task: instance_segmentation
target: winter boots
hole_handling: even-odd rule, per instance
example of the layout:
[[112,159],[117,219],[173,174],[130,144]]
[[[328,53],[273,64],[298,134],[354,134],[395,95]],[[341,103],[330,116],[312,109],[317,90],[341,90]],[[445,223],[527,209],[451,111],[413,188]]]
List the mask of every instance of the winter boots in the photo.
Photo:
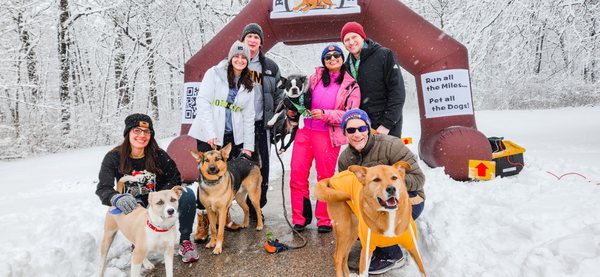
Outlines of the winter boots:
[[[196,243],[203,243],[207,241],[209,234],[209,223],[208,216],[205,210],[200,210],[197,215],[197,229],[194,238]],[[232,220],[229,212],[228,211],[225,229],[229,231],[237,231],[242,227],[236,223]]]
[[206,242],[208,238],[208,234],[209,224],[208,216],[205,210],[202,210],[198,212],[197,217],[197,229],[195,234],[194,237],[196,243],[201,243]]

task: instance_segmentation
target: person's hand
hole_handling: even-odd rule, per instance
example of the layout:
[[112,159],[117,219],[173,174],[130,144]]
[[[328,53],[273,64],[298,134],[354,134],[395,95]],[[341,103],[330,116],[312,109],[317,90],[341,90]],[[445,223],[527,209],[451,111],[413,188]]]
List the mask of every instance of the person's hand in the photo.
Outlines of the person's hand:
[[292,110],[288,110],[287,113],[287,117],[290,118],[294,118],[297,114],[296,112]]
[[112,206],[114,206],[120,210],[126,215],[133,211],[136,207],[137,203],[136,199],[130,194],[128,193],[124,193],[126,194],[117,194],[112,197],[110,203],[111,201]]
[[312,118],[317,119],[321,119],[323,114],[324,114],[324,111],[321,109],[314,109],[310,111],[311,115]]
[[212,138],[207,141],[207,142],[211,147],[212,149],[216,149],[217,138],[216,140],[216,138]]
[[386,135],[388,134],[390,130],[382,125],[380,125],[376,130],[376,131],[378,134],[382,134]]

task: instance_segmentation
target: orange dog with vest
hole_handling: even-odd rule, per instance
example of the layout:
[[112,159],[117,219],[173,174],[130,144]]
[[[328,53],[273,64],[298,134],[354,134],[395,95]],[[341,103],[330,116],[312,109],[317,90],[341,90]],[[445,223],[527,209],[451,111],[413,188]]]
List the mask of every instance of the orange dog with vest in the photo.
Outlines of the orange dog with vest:
[[368,263],[375,248],[399,244],[407,250],[415,261],[421,273],[425,277],[425,271],[420,253],[417,247],[418,234],[414,221],[411,216],[412,208],[407,191],[405,180],[405,169],[409,169],[410,165],[402,160],[391,166],[379,165],[368,168],[354,165],[330,178],[321,180],[316,186],[316,196],[318,200],[327,202],[328,213],[334,223],[333,227],[336,238],[336,248],[334,256],[334,262],[337,276],[349,276],[348,257],[351,248],[357,237],[360,238],[362,249],[360,259],[359,276],[368,276]]

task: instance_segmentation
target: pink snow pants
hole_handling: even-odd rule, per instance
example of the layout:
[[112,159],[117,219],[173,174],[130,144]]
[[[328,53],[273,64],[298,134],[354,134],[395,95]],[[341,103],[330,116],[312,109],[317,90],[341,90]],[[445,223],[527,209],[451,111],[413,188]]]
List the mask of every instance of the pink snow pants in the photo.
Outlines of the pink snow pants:
[[[330,136],[328,131],[318,131],[306,128],[298,130],[294,141],[291,162],[290,186],[292,213],[292,220],[293,224],[306,225],[310,224],[312,220],[312,212],[309,191],[309,177],[313,159],[315,160],[317,176],[317,181],[333,176],[335,172],[340,146],[333,147],[331,141]],[[331,222],[328,216],[326,202],[316,201],[315,217],[317,218],[317,226],[331,226]]]

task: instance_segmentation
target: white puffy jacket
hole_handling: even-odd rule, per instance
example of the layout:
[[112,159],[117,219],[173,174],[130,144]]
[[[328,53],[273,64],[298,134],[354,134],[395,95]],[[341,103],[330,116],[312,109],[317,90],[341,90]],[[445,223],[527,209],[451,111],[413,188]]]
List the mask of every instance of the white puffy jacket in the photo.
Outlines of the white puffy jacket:
[[[226,108],[213,104],[214,99],[226,101],[229,93],[229,87],[227,79],[227,70],[228,60],[223,60],[218,65],[214,66],[207,70],[201,83],[196,101],[197,113],[189,131],[188,135],[205,142],[212,138],[216,138],[218,146],[223,146],[223,141],[225,129],[226,112]],[[240,112],[232,112],[232,122],[234,141],[235,145],[243,143],[243,149],[253,151],[255,147],[254,120],[255,113],[254,102],[254,94],[252,90],[249,91],[241,84],[233,104],[241,108]]]

